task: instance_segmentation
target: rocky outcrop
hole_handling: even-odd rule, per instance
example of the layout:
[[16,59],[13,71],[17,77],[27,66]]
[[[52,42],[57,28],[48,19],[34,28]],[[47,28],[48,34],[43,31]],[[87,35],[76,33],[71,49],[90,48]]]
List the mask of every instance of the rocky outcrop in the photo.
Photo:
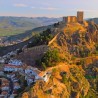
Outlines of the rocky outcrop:
[[[29,92],[29,96],[31,96],[28,98],[50,98],[48,97],[53,98],[80,98],[81,96],[85,97],[87,94],[90,87],[89,83],[86,79],[83,74],[84,74],[84,71],[80,68],[74,65],[70,68],[70,72],[67,72],[67,74],[65,82],[63,84],[61,72],[62,72],[64,71],[59,69],[61,68],[57,69],[56,67],[55,75],[53,71],[52,73],[52,76],[48,82],[46,83],[42,81],[38,81],[34,86],[33,88],[32,86]],[[25,95],[24,93],[23,95]]]
[[[65,61],[69,69],[69,71],[65,71],[66,67],[64,66],[65,67],[61,69],[56,67],[55,70],[55,75],[52,69],[52,74],[48,82],[46,83],[42,81],[40,81],[36,82],[34,86],[28,91],[30,96],[30,98],[91,98],[96,98],[97,94],[96,90],[98,90],[97,79],[91,79],[93,80],[88,79],[88,75],[93,76],[97,76],[98,68],[98,64],[97,60],[96,62],[94,61],[98,59],[93,59],[97,56],[91,58],[90,55],[96,55],[94,54],[97,50],[96,51],[96,46],[98,43],[98,27],[95,23],[89,22],[91,23],[87,23],[87,25],[75,24],[68,24],[68,26],[64,26],[61,30],[61,27],[58,34],[58,31],[57,34],[52,41],[52,43],[48,45],[53,49],[55,49],[55,48],[59,50],[59,54],[61,57],[62,61],[65,65]],[[74,63],[75,60],[80,62],[77,63]],[[91,59],[91,60],[89,63],[89,59]],[[91,88],[92,86],[93,90]],[[96,86],[95,84],[96,82]],[[61,74],[62,73],[64,74]]]
[[[94,53],[96,50],[95,45],[98,44],[98,26],[96,24],[90,23],[89,22],[88,27],[84,27],[77,30],[77,29],[72,31],[70,27],[69,28],[65,27],[66,29],[66,30],[59,33],[57,38],[56,40],[58,41],[56,41],[59,46],[63,48],[62,49],[70,53],[75,56],[81,57],[85,57],[92,53]],[[74,25],[74,28],[77,28],[78,26],[82,27],[80,25],[76,26],[78,25]]]

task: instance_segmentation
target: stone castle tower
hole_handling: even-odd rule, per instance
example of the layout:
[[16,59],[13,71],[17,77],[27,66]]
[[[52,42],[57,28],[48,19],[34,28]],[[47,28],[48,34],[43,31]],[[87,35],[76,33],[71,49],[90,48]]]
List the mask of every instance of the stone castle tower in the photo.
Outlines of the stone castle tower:
[[83,23],[83,15],[84,15],[83,11],[78,11],[77,14],[77,20],[79,23]]
[[75,23],[76,22],[83,23],[84,13],[83,11],[78,11],[77,14],[77,16],[69,16],[63,17],[63,22],[66,23]]

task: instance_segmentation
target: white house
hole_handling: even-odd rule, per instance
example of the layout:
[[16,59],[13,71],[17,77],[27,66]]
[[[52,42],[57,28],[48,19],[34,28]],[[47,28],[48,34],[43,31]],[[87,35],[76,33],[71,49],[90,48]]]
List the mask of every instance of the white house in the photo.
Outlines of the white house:
[[17,69],[15,69],[10,66],[5,66],[4,69],[4,71],[15,71]]
[[8,64],[5,64],[4,67],[4,71],[13,71],[11,72],[15,71],[13,72],[22,71],[23,70],[21,66],[17,66]]
[[15,55],[17,54],[13,51],[9,53],[11,54],[10,55],[16,56]]
[[20,83],[15,82],[14,85],[14,89],[18,89],[21,88],[19,84]]
[[9,90],[9,86],[5,86],[1,88],[2,91]]
[[23,65],[22,61],[21,60],[13,59],[15,60],[11,60],[7,63],[9,64],[17,66],[19,66]]
[[25,74],[29,75],[30,76],[35,75],[36,77],[37,74],[34,70],[30,69],[25,69]]
[[31,78],[27,78],[27,83],[29,86],[32,82],[33,84],[33,79]]
[[15,77],[15,74],[7,74],[7,77],[12,79],[13,78]]
[[18,79],[12,79],[13,82],[18,82]]
[[3,70],[0,70],[0,75],[4,75],[4,74]]
[[[51,75],[51,72],[42,72],[40,71],[36,68],[34,68],[30,66],[28,66],[25,70],[25,75],[26,73],[25,78],[27,81],[27,82],[29,86],[32,82],[36,82],[38,80],[42,80],[46,82],[48,81]],[[34,78],[33,79],[33,77],[34,77]]]
[[3,64],[5,63],[5,59],[4,58],[0,58],[0,63]]
[[18,85],[16,85],[15,84],[14,89],[17,89],[22,88]]
[[14,97],[13,93],[11,96],[10,94],[10,98],[14,98]]

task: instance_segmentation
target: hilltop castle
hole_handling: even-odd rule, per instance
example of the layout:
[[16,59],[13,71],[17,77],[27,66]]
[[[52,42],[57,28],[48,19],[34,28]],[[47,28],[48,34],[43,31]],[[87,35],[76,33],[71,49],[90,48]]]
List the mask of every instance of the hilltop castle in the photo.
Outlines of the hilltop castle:
[[77,17],[75,16],[71,16],[63,17],[63,22],[70,23],[76,22],[83,23],[83,19],[84,13],[83,11],[78,11],[77,13]]

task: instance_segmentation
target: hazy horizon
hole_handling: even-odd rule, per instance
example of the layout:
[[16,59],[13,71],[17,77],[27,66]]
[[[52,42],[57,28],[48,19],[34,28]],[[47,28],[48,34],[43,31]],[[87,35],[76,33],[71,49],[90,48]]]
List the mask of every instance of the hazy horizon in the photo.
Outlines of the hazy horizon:
[[71,16],[76,16],[78,10],[79,11],[84,11],[84,18],[94,18],[98,17],[98,13],[97,12],[98,8],[97,3],[98,5],[98,0],[85,0],[87,1],[82,0],[78,1],[80,0],[61,0],[63,1],[57,0],[41,0],[37,1],[33,0],[9,0],[3,1],[5,0],[0,0],[0,16],[4,16],[21,17],[50,17],[48,18],[54,17],[52,18],[59,17],[68,16],[73,15]]
[[[34,16],[36,17],[29,16],[0,16],[1,17],[14,17],[23,18],[21,17],[26,18],[63,18],[65,16],[58,17],[54,17],[42,16]],[[98,17],[86,17],[88,18],[83,18],[85,19],[98,18]]]

